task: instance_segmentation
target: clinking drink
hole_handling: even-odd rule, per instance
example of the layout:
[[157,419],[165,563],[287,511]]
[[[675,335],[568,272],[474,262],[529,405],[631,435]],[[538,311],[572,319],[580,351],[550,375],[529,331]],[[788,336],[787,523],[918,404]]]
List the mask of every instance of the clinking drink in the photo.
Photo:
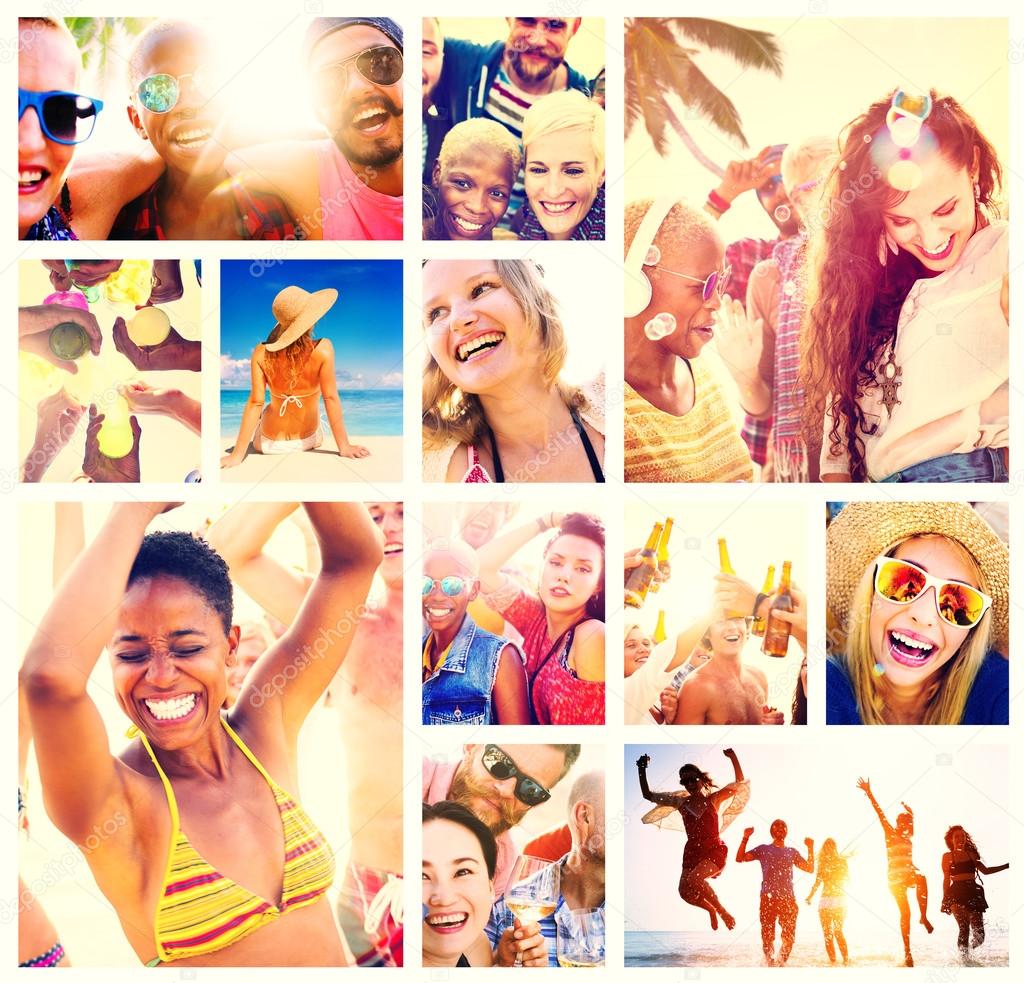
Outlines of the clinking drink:
[[790,591],[791,561],[784,561],[778,594],[773,601],[768,614],[762,650],[765,654],[775,657],[787,656],[791,627],[790,623],[773,616],[776,610],[791,612],[795,609]]
[[[735,576],[735,571],[732,566],[729,556],[725,538],[718,538],[718,544],[720,573]],[[724,613],[724,617],[728,619],[745,618],[748,612],[733,610],[729,610]]]
[[[761,594],[767,597],[773,593],[774,589],[774,583],[775,569],[774,565],[769,565],[764,583],[762,587]],[[766,618],[758,615],[755,610],[753,622],[751,628],[752,634],[759,637],[763,637],[766,629]]]
[[641,554],[641,564],[630,571],[625,584],[624,603],[628,606],[636,608],[642,607],[649,588],[657,569],[657,547],[663,528],[662,524],[656,522]]
[[[669,560],[668,545],[673,525],[673,519],[669,516],[666,520],[657,548],[657,560],[659,568],[666,566]],[[660,588],[660,583],[657,579],[653,579],[649,587],[649,592],[657,592]]]

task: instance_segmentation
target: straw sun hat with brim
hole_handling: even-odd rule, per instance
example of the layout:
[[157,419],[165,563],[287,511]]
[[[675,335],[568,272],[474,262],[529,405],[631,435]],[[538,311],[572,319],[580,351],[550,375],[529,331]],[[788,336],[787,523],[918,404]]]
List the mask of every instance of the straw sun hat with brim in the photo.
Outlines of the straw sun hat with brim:
[[276,326],[282,326],[284,330],[276,341],[265,344],[265,349],[270,352],[278,351],[287,347],[311,329],[334,305],[338,296],[338,290],[329,288],[310,293],[300,287],[293,285],[285,288],[277,294],[272,304],[272,312],[277,322]]
[[1004,651],[1008,638],[1009,551],[1007,546],[984,519],[967,503],[925,502],[860,502],[847,504],[829,526],[826,541],[827,565],[827,589],[830,608],[839,625],[846,629],[853,595],[869,564],[905,539],[923,534],[938,534],[958,542],[974,557],[986,580],[985,590],[992,598],[992,643]]

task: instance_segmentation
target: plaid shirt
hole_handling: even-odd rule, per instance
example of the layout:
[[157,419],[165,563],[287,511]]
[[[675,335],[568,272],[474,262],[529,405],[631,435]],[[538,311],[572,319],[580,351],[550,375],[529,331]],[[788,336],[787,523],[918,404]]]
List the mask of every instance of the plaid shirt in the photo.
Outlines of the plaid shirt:
[[[301,228],[295,224],[281,199],[274,194],[250,191],[237,179],[232,178],[230,186],[237,213],[237,229],[239,238],[246,240],[295,240],[305,238]],[[160,219],[157,195],[159,181],[121,209],[109,234],[108,239],[164,240],[168,238]]]
[[[732,267],[726,292],[745,304],[749,279],[754,267],[760,262],[771,257],[775,246],[781,239],[768,240],[745,238],[729,244],[726,249],[725,262]],[[753,461],[762,467],[766,464],[768,446],[772,425],[771,417],[759,419],[747,415],[740,433],[746,443]]]

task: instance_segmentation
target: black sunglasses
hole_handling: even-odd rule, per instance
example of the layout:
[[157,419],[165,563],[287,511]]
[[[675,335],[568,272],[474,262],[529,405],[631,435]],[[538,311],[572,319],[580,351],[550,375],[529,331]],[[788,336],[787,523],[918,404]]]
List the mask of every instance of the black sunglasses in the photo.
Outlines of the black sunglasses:
[[315,82],[321,94],[334,95],[346,85],[350,66],[354,64],[358,72],[366,81],[376,85],[391,85],[400,81],[403,75],[403,56],[400,50],[392,46],[376,46],[364,50],[339,62],[319,68],[315,74]]
[[491,776],[500,781],[515,777],[517,780],[514,794],[523,804],[532,807],[540,804],[551,797],[551,792],[534,779],[520,771],[510,756],[502,748],[489,743],[485,747],[481,761]]

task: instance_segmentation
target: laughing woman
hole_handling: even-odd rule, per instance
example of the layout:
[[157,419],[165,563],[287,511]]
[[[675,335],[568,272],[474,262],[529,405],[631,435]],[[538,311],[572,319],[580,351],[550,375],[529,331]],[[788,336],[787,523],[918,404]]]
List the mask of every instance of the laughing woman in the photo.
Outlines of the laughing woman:
[[820,470],[824,481],[931,481],[1002,482],[1007,480],[1009,360],[1008,301],[1008,224],[996,217],[1001,168],[994,149],[962,107],[953,98],[897,92],[873,105],[848,127],[826,197],[827,216],[813,262],[812,289],[801,370],[808,395],[807,425],[825,428]]
[[[332,849],[289,790],[296,787],[296,742],[300,727],[347,655],[353,633],[323,632],[364,602],[383,549],[364,505],[318,502],[305,507],[319,542],[322,566],[293,625],[255,663],[235,704],[224,712],[228,672],[238,656],[239,628],[232,623],[232,589],[225,562],[203,542],[184,532],[145,533],[149,523],[169,506],[134,502],[114,505],[104,526],[62,580],[28,650],[22,671],[47,812],[57,827],[82,849],[98,886],[117,913],[129,942],[143,964],[193,966],[344,966],[346,958],[326,893],[335,878]],[[86,685],[105,647],[109,651],[116,699],[131,724],[132,742],[116,757]],[[97,838],[96,829],[109,830],[111,817],[119,818],[114,832]]]
[[846,635],[844,646],[827,661],[827,722],[831,724],[1004,724],[1008,722],[1008,662],[998,652],[1007,650],[1008,616],[1008,550],[987,522],[965,503],[865,503],[849,503],[830,524],[827,533],[827,590],[834,621]]
[[423,267],[423,320],[429,353],[423,381],[423,480],[487,484],[508,481],[603,481],[604,403],[603,379],[578,389],[558,378],[568,356],[565,333],[557,302],[544,280],[542,269],[530,260],[428,260]]

